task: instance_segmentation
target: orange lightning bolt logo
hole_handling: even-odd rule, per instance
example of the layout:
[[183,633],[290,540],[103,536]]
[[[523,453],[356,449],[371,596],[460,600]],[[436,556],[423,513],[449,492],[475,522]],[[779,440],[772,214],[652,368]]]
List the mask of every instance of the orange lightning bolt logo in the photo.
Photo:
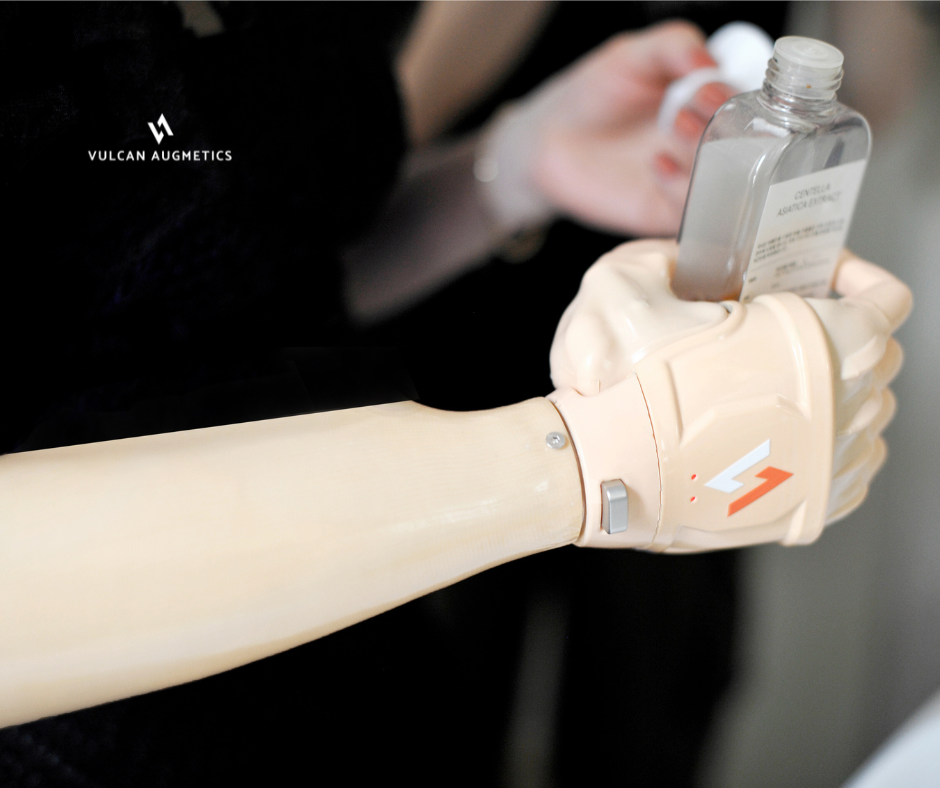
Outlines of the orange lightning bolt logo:
[[[743,484],[734,478],[752,467],[770,455],[770,440],[768,440],[733,463],[704,485],[730,494],[741,488]],[[729,517],[765,495],[792,476],[792,473],[770,466],[755,475],[765,481],[754,489],[730,503],[728,509]]]
[[778,469],[772,466],[768,467],[755,475],[759,478],[766,479],[766,481],[748,493],[730,503],[728,509],[728,515],[729,517],[742,509],[766,494],[793,475],[792,473]]

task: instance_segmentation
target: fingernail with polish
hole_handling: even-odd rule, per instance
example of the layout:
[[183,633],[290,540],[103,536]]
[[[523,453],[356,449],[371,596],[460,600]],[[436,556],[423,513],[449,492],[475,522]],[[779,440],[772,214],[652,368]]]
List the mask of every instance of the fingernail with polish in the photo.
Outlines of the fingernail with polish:
[[735,92],[732,88],[722,83],[709,83],[702,87],[697,97],[700,104],[705,108],[712,112],[716,110],[730,98]]
[[674,177],[680,173],[681,169],[677,163],[665,154],[657,154],[654,160],[656,169],[661,176],[666,177]]
[[699,138],[705,129],[706,123],[696,114],[687,108],[683,108],[677,114],[674,126],[675,133],[680,137],[691,140],[695,140]]

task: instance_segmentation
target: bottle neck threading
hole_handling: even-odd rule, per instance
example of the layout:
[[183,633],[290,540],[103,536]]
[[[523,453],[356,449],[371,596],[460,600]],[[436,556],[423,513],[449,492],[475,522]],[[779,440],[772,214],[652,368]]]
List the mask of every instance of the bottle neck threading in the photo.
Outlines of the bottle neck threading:
[[776,57],[769,60],[763,87],[759,95],[763,103],[770,108],[803,116],[830,114],[836,105],[836,92],[841,84],[843,73],[841,68],[824,71],[797,66],[785,62],[781,64]]

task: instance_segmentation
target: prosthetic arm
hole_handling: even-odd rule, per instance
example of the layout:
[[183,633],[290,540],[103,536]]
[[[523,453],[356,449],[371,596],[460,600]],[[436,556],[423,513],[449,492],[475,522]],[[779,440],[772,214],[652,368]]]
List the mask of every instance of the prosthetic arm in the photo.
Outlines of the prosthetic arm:
[[564,432],[564,424],[549,401],[540,398],[501,409],[471,414],[441,412],[408,402],[11,455],[0,457],[0,727],[174,685],[226,670],[307,642],[492,566],[577,539],[583,519],[580,482],[573,449],[550,447],[546,436]]
[[845,299],[813,303],[785,295],[761,297],[748,305],[691,304],[673,299],[667,285],[674,243],[650,242],[619,247],[592,269],[560,327],[551,359],[558,390],[552,396],[480,413],[447,413],[403,403],[11,455],[0,457],[0,725],[13,724],[197,679],[301,644],[497,564],[565,544],[633,546],[656,550],[708,549],[773,539],[793,543],[814,539],[825,521],[856,507],[884,452],[877,436],[894,407],[884,387],[900,364],[900,351],[887,337],[909,308],[910,294],[900,282],[872,265],[846,258],[837,283]]

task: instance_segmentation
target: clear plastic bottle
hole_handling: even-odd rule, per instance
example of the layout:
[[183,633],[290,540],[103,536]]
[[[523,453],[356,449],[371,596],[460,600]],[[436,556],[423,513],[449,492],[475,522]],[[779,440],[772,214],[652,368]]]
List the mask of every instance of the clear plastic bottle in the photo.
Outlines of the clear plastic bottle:
[[751,299],[761,293],[788,289],[805,296],[827,296],[840,249],[845,241],[871,145],[869,125],[861,115],[836,101],[836,91],[841,84],[843,55],[837,48],[817,40],[791,36],[777,40],[762,89],[733,97],[719,109],[706,128],[697,153],[679,237],[679,254],[672,288],[679,297],[691,300]]

